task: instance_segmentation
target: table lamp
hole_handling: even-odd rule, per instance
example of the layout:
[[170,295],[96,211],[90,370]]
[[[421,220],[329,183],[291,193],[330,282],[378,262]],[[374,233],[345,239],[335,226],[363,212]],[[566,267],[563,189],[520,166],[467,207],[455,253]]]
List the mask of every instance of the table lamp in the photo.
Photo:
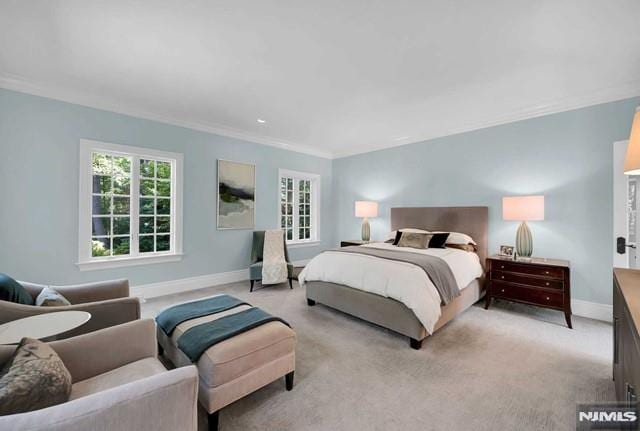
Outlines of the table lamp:
[[518,256],[529,257],[532,255],[533,247],[532,235],[526,221],[540,221],[544,220],[544,196],[521,196],[503,197],[503,219],[507,221],[520,221],[521,223],[517,230],[516,241],[516,251]]
[[377,217],[378,213],[378,203],[371,201],[355,201],[355,216],[363,218],[362,225],[361,234],[362,240],[368,242],[370,239],[370,225],[368,219],[370,217]]
[[624,165],[624,174],[629,175],[640,175],[640,107],[637,107],[632,124],[628,147]]

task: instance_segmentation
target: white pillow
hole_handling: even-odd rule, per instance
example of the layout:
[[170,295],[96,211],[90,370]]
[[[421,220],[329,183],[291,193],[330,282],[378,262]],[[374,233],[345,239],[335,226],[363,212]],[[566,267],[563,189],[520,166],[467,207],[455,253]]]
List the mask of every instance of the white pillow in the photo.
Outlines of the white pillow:
[[46,286],[39,294],[36,299],[35,304],[37,306],[68,306],[72,304],[61,294],[52,288]]
[[477,245],[473,238],[466,234],[458,232],[450,232],[449,236],[446,241],[447,244],[454,244],[463,245],[470,244]]

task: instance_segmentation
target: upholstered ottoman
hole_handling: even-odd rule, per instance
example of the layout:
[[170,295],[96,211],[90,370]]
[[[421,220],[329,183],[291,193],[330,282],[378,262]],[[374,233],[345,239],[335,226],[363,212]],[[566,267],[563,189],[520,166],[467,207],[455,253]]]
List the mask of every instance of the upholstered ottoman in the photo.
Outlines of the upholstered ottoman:
[[251,306],[243,303],[232,308],[186,320],[176,325],[168,336],[158,320],[157,334],[160,351],[177,367],[196,364],[199,375],[199,401],[209,414],[209,430],[217,430],[219,410],[262,387],[284,376],[287,390],[292,390],[294,377],[296,333],[282,321],[270,321],[232,336],[209,347],[195,360],[190,359],[178,340],[189,330],[203,324],[251,310]]

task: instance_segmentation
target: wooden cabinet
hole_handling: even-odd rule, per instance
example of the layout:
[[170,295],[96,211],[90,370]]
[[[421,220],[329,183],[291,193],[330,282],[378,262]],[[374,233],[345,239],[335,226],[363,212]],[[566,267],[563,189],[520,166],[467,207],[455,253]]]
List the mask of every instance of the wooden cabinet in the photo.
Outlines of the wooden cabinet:
[[488,278],[489,282],[486,297],[485,309],[488,309],[493,298],[498,298],[563,311],[569,328],[571,328],[570,267],[569,262],[564,260],[532,258],[528,261],[515,261],[510,258],[498,256],[492,256],[487,259]]
[[614,272],[613,295],[613,375],[617,400],[620,402],[633,403],[637,401],[637,397],[640,390],[640,341],[638,323],[640,323],[640,270],[623,269],[615,268]]

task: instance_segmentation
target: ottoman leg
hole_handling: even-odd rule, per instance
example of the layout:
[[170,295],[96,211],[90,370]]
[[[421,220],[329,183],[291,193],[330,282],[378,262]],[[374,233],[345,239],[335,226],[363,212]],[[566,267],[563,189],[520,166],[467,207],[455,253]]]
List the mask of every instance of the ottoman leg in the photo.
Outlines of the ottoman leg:
[[159,356],[163,355],[164,351],[164,349],[160,343],[157,344],[158,352],[158,356]]
[[285,375],[286,390],[290,392],[293,388],[294,380],[294,371],[291,372]]
[[208,430],[211,431],[216,431],[218,430],[219,416],[219,411],[215,411],[217,412],[209,413],[208,416]]
[[308,306],[314,306],[316,303],[316,301],[311,299],[307,298],[307,302]]
[[410,346],[411,348],[416,350],[420,350],[422,346],[422,340],[417,340],[413,338],[410,338]]
[[250,280],[250,292],[254,291],[253,290],[255,280],[254,282],[254,280]]
[[292,278],[289,278],[288,280],[290,287],[290,289],[293,289]]

